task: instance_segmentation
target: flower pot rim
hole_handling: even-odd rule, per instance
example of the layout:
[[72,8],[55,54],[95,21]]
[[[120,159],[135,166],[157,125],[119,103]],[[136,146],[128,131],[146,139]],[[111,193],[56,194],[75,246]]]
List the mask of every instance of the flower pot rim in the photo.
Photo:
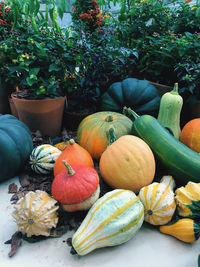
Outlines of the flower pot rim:
[[61,98],[65,99],[67,97],[65,96],[60,96],[51,98],[49,97],[38,99],[32,99],[17,97],[16,93],[12,93],[11,96],[11,98],[17,99],[17,100],[26,102],[29,101],[34,102],[32,101],[37,102],[41,101],[46,102],[50,100],[52,101],[56,101],[57,99],[61,99]]

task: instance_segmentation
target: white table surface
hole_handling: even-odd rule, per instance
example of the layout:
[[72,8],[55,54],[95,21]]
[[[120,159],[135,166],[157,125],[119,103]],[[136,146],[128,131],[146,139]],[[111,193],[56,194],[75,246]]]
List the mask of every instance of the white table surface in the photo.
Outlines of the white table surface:
[[21,246],[13,257],[9,258],[8,256],[11,246],[3,243],[6,241],[17,231],[17,227],[11,216],[13,210],[13,206],[10,201],[12,194],[8,194],[8,185],[13,182],[19,185],[18,181],[18,177],[16,177],[7,181],[0,183],[0,209],[1,213],[0,220],[0,267],[48,267],[52,266],[57,267],[87,267],[119,267],[135,267],[133,266],[142,267],[197,267],[197,262],[198,254],[200,254],[200,239],[192,244],[186,244],[170,236],[162,234],[155,228],[144,223],[142,227],[131,240],[119,246],[99,249],[85,256],[71,255],[70,252],[70,247],[64,242],[67,238],[72,236],[73,232],[72,231],[65,234],[59,238],[52,238],[34,243],[30,243],[23,240]]

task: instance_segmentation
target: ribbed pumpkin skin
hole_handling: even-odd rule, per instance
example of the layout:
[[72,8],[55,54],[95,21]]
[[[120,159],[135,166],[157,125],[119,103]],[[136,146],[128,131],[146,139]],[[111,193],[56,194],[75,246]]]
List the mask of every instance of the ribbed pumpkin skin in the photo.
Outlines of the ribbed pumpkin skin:
[[160,103],[160,98],[158,95],[157,89],[151,84],[146,80],[141,80],[134,78],[127,78],[122,81],[113,83],[108,89],[101,97],[101,106],[102,110],[109,110],[117,112],[122,112],[123,106],[129,107],[135,111],[139,115],[145,114],[149,114],[155,116],[157,116],[158,111]]
[[[88,151],[94,159],[99,159],[101,155],[106,148],[108,144],[108,138],[107,133],[110,128],[114,128],[115,134],[118,139],[121,135],[131,134],[132,121],[128,118],[120,113],[106,111],[108,112],[98,112],[88,116],[82,120],[78,128],[77,133],[77,137],[78,143]],[[113,120],[111,121],[106,121],[109,115],[111,115]]]
[[28,127],[23,123],[11,115],[0,115],[0,182],[13,177],[23,168],[27,161],[33,148],[33,145],[31,133]]
[[196,118],[198,119],[194,119],[188,122],[183,128],[180,135],[180,141],[186,145],[191,149],[199,153],[200,153],[200,118]]
[[168,185],[165,184],[161,182],[159,183],[155,182],[149,185],[142,188],[139,193],[139,197],[144,206],[144,220],[149,223],[153,225],[163,225],[167,223],[171,220],[173,215],[175,211],[176,205],[174,195],[174,193],[170,187],[170,182],[171,184],[170,178],[169,181]]
[[70,144],[68,140],[67,142],[67,146],[66,147],[59,156],[55,163],[54,168],[54,176],[58,175],[61,172],[66,169],[63,163],[62,164],[62,160],[66,160],[67,161],[69,165],[78,165],[76,164],[84,165],[92,167],[94,167],[93,159],[92,158],[88,151],[76,143]]
[[54,179],[52,185],[52,194],[55,199],[62,204],[74,204],[79,203],[85,200],[91,196],[97,188],[99,184],[99,177],[97,171],[93,168],[88,166],[80,165],[73,165],[72,167],[75,172],[75,174],[69,177],[66,170],[64,170],[57,175]]
[[85,255],[98,248],[118,245],[124,243],[134,236],[141,227],[143,223],[144,217],[144,209],[142,204],[138,197],[132,192],[128,190],[117,189],[109,192],[95,202],[96,203],[92,206],[87,215],[78,229],[75,233],[72,238],[72,243],[73,247],[79,255]]
[[61,151],[57,148],[49,144],[42,144],[44,145],[40,145],[34,148],[30,156],[29,163],[33,171],[34,171],[39,174],[47,174],[51,172],[52,172],[55,163],[57,159],[61,153]]
[[184,188],[183,186],[175,190],[175,198],[177,205],[178,214],[183,217],[187,217],[200,220],[200,183],[188,182],[186,186]]
[[126,135],[121,137],[113,143],[105,150],[100,159],[99,166],[100,172],[103,178],[111,187],[116,188],[129,189],[136,193],[144,186],[149,184],[153,181],[155,173],[155,161],[154,156],[151,150],[147,144],[141,139],[135,136],[130,135]]

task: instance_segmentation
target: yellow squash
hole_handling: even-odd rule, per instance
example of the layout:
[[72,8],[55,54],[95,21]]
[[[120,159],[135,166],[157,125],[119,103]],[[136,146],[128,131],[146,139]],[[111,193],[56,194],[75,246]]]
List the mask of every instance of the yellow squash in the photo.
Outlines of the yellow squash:
[[173,224],[160,226],[159,231],[165,234],[166,234],[170,235],[184,242],[188,243],[192,243],[196,241],[199,237],[200,235],[200,225],[196,223],[193,219],[188,218],[179,219],[179,220]]

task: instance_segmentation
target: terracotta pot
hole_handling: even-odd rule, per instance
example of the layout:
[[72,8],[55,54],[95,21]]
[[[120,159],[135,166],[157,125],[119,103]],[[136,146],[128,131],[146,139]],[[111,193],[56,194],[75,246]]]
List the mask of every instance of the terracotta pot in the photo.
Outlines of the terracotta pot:
[[31,131],[39,130],[43,135],[51,137],[55,137],[59,135],[61,131],[63,112],[66,101],[66,97],[50,98],[46,99],[36,100],[22,99],[18,98],[12,94],[11,96],[18,113],[19,120],[25,123],[29,127]]
[[161,96],[167,92],[171,91],[173,88],[173,87],[157,83],[150,81],[149,81],[151,84],[155,86],[158,92],[159,96]]
[[12,115],[19,119],[18,113],[16,107],[15,106],[12,98],[9,98],[10,111]]

